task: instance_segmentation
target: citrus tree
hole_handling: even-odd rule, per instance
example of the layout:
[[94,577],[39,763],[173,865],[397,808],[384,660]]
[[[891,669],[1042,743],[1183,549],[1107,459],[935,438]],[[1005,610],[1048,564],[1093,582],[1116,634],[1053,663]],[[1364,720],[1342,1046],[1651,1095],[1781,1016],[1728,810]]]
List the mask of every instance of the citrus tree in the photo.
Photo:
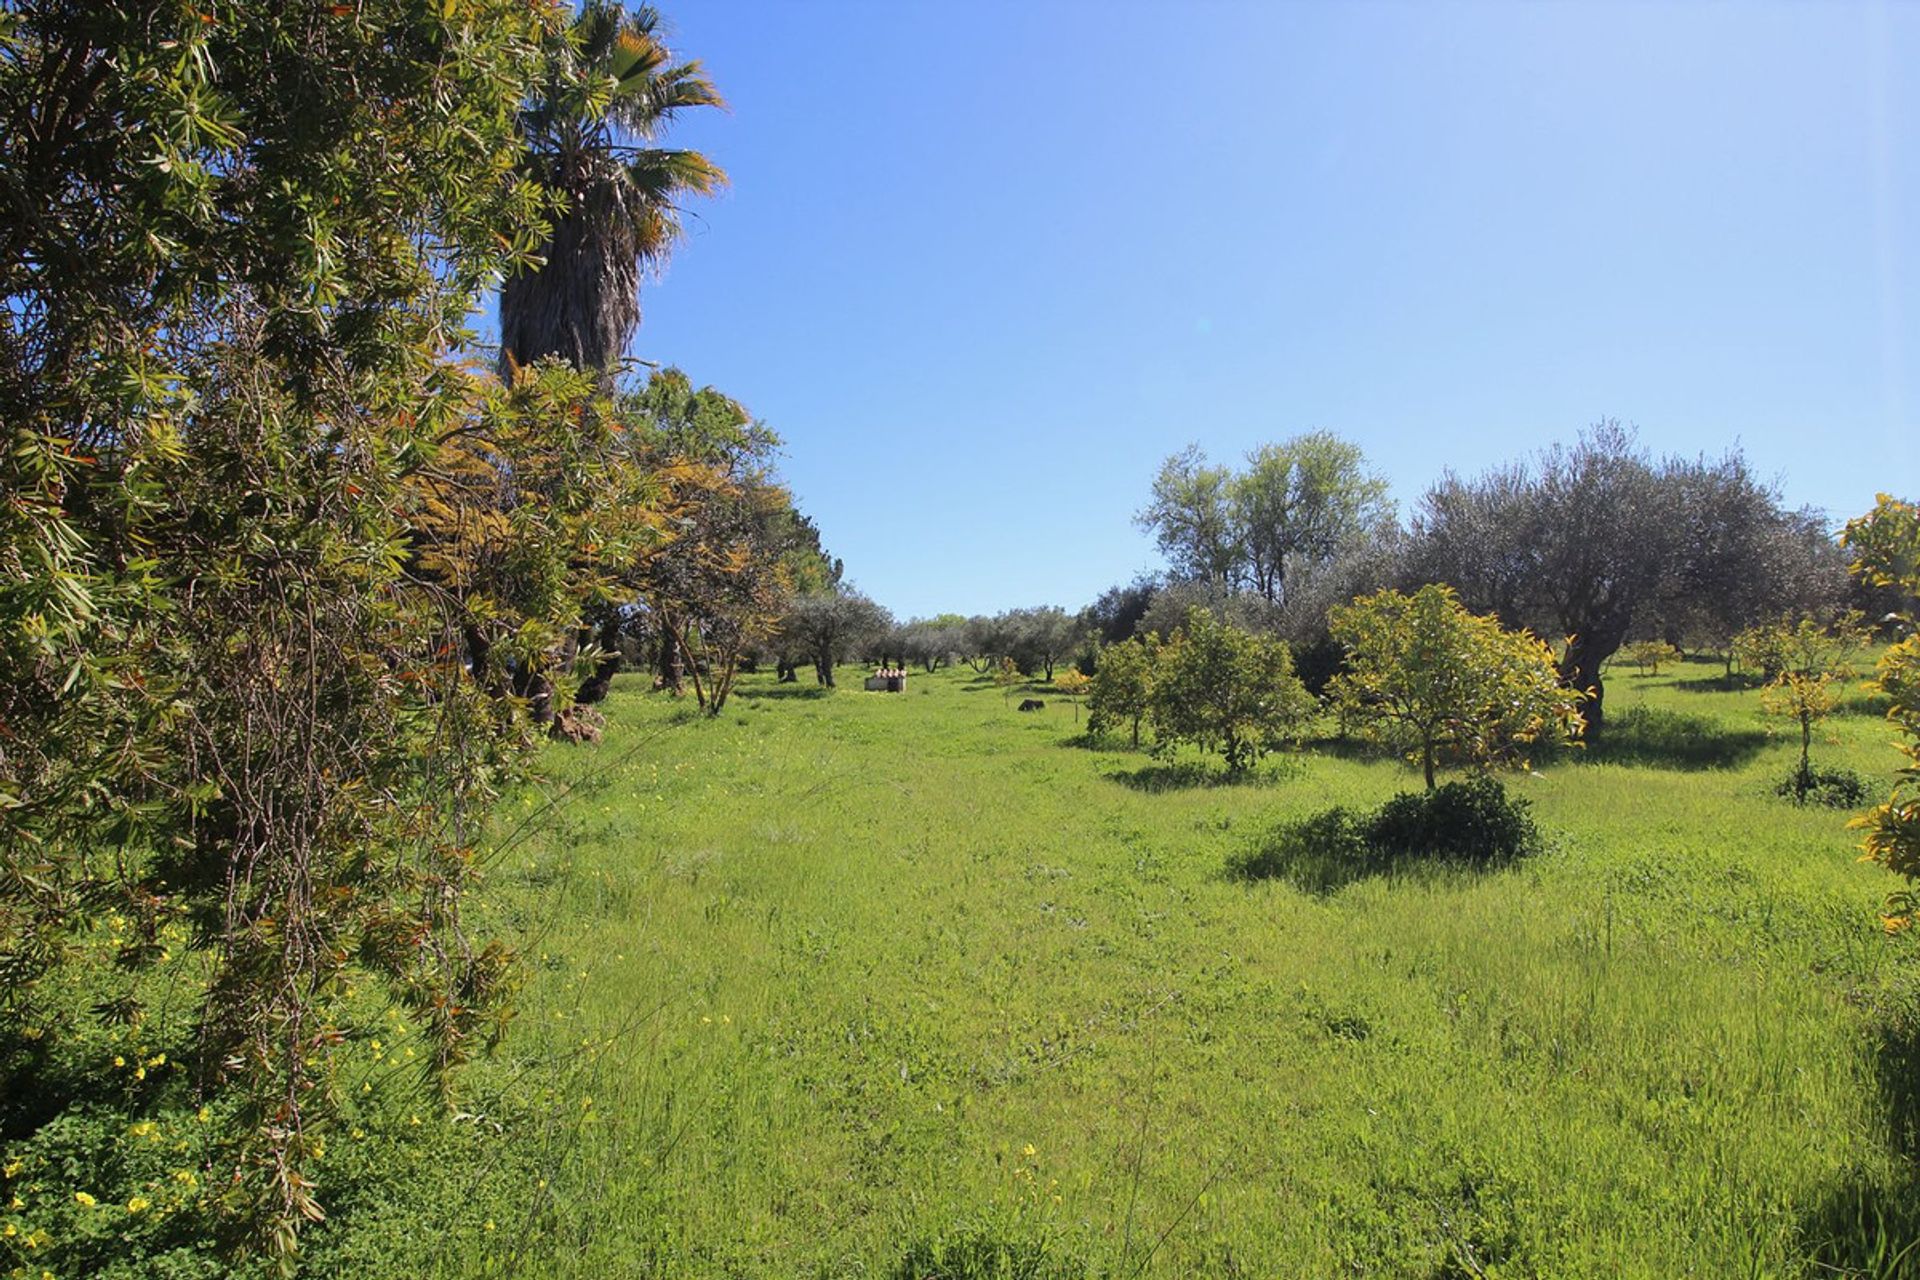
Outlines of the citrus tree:
[[1627,660],[1633,663],[1643,675],[1649,674],[1658,676],[1661,665],[1678,661],[1681,656],[1679,650],[1665,640],[1657,639],[1647,639],[1626,646],[1623,652]]
[[[1867,858],[1910,881],[1920,878],[1920,633],[1915,630],[1920,623],[1910,609],[1905,619],[1907,635],[1881,656],[1876,684],[1891,700],[1888,715],[1907,739],[1899,748],[1907,758],[1888,800],[1857,821],[1866,834],[1863,844]],[[1920,597],[1920,506],[1881,494],[1873,511],[1847,524],[1843,542],[1855,555],[1855,574],[1867,585],[1898,590],[1910,601]],[[1911,925],[1920,900],[1909,890],[1892,895],[1886,919],[1889,929],[1903,929]]]
[[1009,657],[1003,657],[994,671],[994,683],[1003,690],[1003,702],[1009,701],[1012,690],[1026,680],[1013,659]]
[[1127,724],[1133,747],[1139,747],[1141,725],[1151,710],[1152,683],[1159,656],[1159,647],[1150,637],[1137,637],[1100,649],[1088,699],[1090,732],[1099,734],[1114,726]]
[[1800,730],[1802,753],[1792,784],[1795,794],[1803,798],[1815,783],[1809,757],[1813,728],[1838,706],[1840,683],[1856,673],[1850,657],[1865,640],[1858,614],[1848,613],[1827,622],[1810,617],[1783,619],[1743,634],[1749,651],[1761,655],[1773,674],[1760,695],[1765,712],[1796,722]]
[[1348,723],[1357,724],[1364,735],[1420,762],[1428,791],[1434,789],[1437,766],[1445,759],[1486,768],[1512,761],[1527,744],[1570,741],[1580,733],[1579,695],[1560,684],[1552,650],[1528,632],[1504,630],[1494,617],[1471,614],[1448,586],[1429,585],[1410,596],[1387,589],[1332,610],[1332,632],[1347,654],[1347,669],[1333,678],[1328,694]]
[[1315,703],[1294,671],[1290,650],[1284,642],[1242,630],[1217,620],[1209,610],[1193,609],[1162,651],[1151,682],[1150,716],[1159,745],[1169,747],[1183,741],[1222,755],[1231,773],[1250,769],[1264,753],[1299,735],[1314,714]]
[[1076,723],[1078,719],[1080,702],[1086,697],[1092,682],[1092,678],[1077,669],[1070,669],[1062,672],[1054,678],[1053,685],[1057,693],[1071,702],[1075,706]]

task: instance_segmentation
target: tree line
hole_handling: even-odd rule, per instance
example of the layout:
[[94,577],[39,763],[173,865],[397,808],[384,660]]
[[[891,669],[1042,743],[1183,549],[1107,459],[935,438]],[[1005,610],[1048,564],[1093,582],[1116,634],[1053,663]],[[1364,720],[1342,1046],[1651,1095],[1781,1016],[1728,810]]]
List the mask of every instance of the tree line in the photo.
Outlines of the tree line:
[[1727,652],[1736,633],[1771,617],[1836,610],[1859,592],[1848,576],[1849,560],[1818,511],[1790,507],[1736,449],[1718,458],[1653,457],[1623,426],[1609,420],[1534,455],[1471,477],[1447,473],[1423,494],[1404,523],[1385,502],[1383,485],[1355,448],[1318,433],[1253,451],[1243,472],[1210,466],[1194,448],[1166,460],[1138,520],[1156,538],[1170,564],[1168,574],[1107,592],[1088,616],[1109,640],[1142,625],[1163,630],[1167,605],[1207,604],[1251,627],[1288,637],[1316,678],[1330,677],[1342,658],[1327,631],[1331,610],[1370,590],[1445,584],[1471,609],[1555,641],[1562,680],[1584,694],[1589,734],[1604,731],[1604,665],[1630,640],[1651,636],[1682,646]]

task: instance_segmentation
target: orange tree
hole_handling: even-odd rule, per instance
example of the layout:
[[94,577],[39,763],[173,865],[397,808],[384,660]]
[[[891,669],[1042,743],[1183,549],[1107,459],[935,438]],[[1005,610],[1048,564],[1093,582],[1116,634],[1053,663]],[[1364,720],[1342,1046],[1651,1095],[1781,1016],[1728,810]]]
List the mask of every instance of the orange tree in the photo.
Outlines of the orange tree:
[[1791,784],[1796,796],[1803,799],[1816,784],[1809,758],[1813,728],[1838,706],[1838,685],[1856,672],[1850,658],[1865,641],[1858,613],[1845,613],[1825,622],[1814,617],[1785,618],[1742,634],[1742,646],[1773,674],[1760,694],[1764,711],[1796,722],[1800,730],[1802,754]]
[[[1920,878],[1920,635],[1911,604],[1904,620],[1907,634],[1883,655],[1877,669],[1877,686],[1890,698],[1889,717],[1907,738],[1899,748],[1907,758],[1889,799],[1857,822],[1865,833],[1865,856],[1910,882]],[[1920,506],[1881,494],[1873,511],[1847,524],[1843,541],[1855,556],[1855,574],[1868,586],[1893,589],[1910,602],[1920,597]],[[1920,901],[1911,889],[1892,896],[1886,918],[1890,930],[1910,927]]]
[[1313,715],[1315,703],[1294,671],[1290,652],[1285,642],[1248,632],[1219,621],[1206,609],[1194,608],[1162,649],[1151,685],[1150,715],[1159,750],[1184,741],[1223,756],[1230,773],[1243,772],[1259,761],[1262,754],[1301,734]]
[[1116,725],[1127,724],[1134,748],[1139,746],[1141,725],[1149,714],[1152,700],[1152,678],[1158,662],[1158,644],[1149,637],[1137,636],[1100,649],[1088,698],[1090,732],[1097,735]]
[[1447,586],[1428,585],[1410,596],[1387,589],[1332,610],[1331,633],[1346,651],[1346,669],[1331,680],[1328,695],[1349,722],[1360,725],[1365,736],[1403,753],[1421,765],[1427,790],[1435,788],[1437,764],[1447,759],[1488,768],[1517,758],[1523,747],[1538,742],[1566,742],[1581,732],[1577,695],[1560,684],[1552,651],[1529,633],[1504,630],[1494,618],[1470,613]]

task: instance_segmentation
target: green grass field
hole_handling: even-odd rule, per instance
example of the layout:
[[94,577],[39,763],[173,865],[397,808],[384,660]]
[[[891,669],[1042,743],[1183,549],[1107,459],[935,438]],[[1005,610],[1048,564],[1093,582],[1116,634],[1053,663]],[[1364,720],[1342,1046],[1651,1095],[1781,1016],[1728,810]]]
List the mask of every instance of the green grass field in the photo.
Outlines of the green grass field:
[[[455,1276],[1805,1276],[1906,1274],[1916,1198],[1906,1162],[1917,1060],[1898,1035],[1908,950],[1877,927],[1885,873],[1857,863],[1844,812],[1797,808],[1770,795],[1798,748],[1760,719],[1757,693],[1719,690],[1713,663],[1685,663],[1657,677],[1612,673],[1612,744],[1511,780],[1550,838],[1547,853],[1503,872],[1436,871],[1359,880],[1321,892],[1229,878],[1225,864],[1278,820],[1418,786],[1405,766],[1327,749],[1271,758],[1244,784],[1130,751],[1086,749],[1069,705],[1025,715],[967,669],[913,678],[905,696],[816,691],[752,676],[717,721],[623,681],[601,747],[552,749],[544,788],[511,798],[488,900],[530,963],[519,1019],[498,1058],[478,1071],[468,1113],[314,1244],[316,1264]],[[1891,778],[1890,730],[1864,694],[1828,724],[1815,761]]]

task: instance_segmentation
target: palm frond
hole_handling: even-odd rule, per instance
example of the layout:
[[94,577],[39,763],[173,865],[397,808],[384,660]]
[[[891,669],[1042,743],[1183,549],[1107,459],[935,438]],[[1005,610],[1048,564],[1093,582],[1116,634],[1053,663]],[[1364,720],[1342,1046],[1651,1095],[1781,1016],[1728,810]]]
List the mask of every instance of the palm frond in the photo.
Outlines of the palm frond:
[[582,368],[607,369],[620,358],[640,321],[639,290],[643,270],[660,270],[683,235],[681,202],[689,196],[710,196],[726,185],[726,172],[700,152],[651,146],[683,109],[726,105],[699,62],[676,63],[662,33],[660,15],[650,4],[631,9],[610,0],[587,0],[563,40],[552,49],[542,89],[521,113],[527,174],[564,204],[538,265],[504,282],[500,301],[502,360],[526,363],[556,355]]

